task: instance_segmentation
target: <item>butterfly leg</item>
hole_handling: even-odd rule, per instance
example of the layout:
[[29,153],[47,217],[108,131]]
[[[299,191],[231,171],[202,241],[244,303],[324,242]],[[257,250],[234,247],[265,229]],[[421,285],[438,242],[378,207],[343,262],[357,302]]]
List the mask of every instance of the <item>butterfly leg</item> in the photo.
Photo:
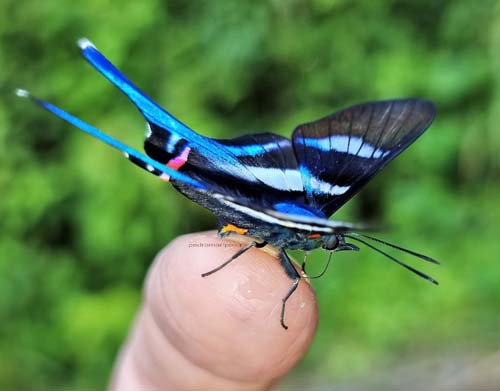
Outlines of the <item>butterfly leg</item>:
[[286,304],[287,300],[289,299],[296,289],[299,283],[301,277],[293,265],[292,262],[284,250],[281,250],[279,259],[281,264],[285,270],[286,274],[293,279],[293,283],[286,294],[282,299],[282,303],[280,319],[281,324],[284,329],[288,329],[284,321],[284,317]]
[[327,270],[330,264],[332,258],[333,252],[334,251],[331,251],[327,262],[323,270],[318,274],[314,276],[306,276],[309,280],[311,279],[315,279],[319,278],[323,276]]
[[263,242],[259,243],[255,241],[252,241],[238,251],[226,261],[217,267],[207,272],[202,274],[201,276],[204,277],[208,276],[220,270],[247,251],[253,247],[260,248],[261,248],[267,245],[267,242]]
[[304,252],[304,257],[301,265],[301,269],[304,274],[306,274],[306,269],[305,271],[306,266],[306,262],[307,258],[309,255],[309,251],[305,251],[307,252]]

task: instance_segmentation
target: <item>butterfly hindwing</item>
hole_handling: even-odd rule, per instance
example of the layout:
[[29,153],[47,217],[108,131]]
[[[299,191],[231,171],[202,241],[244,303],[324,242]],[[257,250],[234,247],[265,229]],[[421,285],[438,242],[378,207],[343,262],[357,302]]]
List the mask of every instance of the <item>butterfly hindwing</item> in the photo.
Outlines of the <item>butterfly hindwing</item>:
[[[260,183],[247,183],[247,193],[250,199],[254,199],[257,205],[269,207],[276,202],[294,202],[305,203],[303,184],[291,141],[287,138],[271,133],[262,133],[242,136],[233,139],[217,140],[235,155],[242,164],[258,179]],[[245,183],[241,183],[241,189],[245,187]]]
[[[148,156],[169,167],[180,171],[192,178],[228,196],[239,197],[263,206],[270,200],[287,202],[298,201],[305,202],[301,177],[290,140],[274,134],[266,133],[244,136],[229,140],[216,140],[201,135],[195,132],[174,117],[141,91],[87,40],[83,39],[79,43],[83,55],[89,63],[125,94],[136,106],[144,116],[147,122],[147,131],[144,146]],[[193,194],[188,194],[192,198],[196,200]],[[266,193],[270,197],[261,197]]]
[[148,124],[148,136],[150,136],[149,131],[160,130],[165,132],[164,139],[164,148],[168,153],[172,153],[177,143],[182,140],[188,141],[191,148],[196,148],[207,157],[220,162],[220,166],[228,170],[235,169],[239,169],[237,160],[232,156],[219,148],[216,141],[196,133],[157,104],[137,87],[121,72],[101,53],[97,49],[88,39],[83,39],[78,42],[84,58],[97,70],[128,97],[144,116]]
[[351,107],[321,119],[297,127],[293,133],[292,140],[308,201],[310,205],[323,211],[328,217],[360,190],[375,174],[419,137],[431,123],[435,114],[434,106],[430,101],[415,99],[402,99],[366,103]]

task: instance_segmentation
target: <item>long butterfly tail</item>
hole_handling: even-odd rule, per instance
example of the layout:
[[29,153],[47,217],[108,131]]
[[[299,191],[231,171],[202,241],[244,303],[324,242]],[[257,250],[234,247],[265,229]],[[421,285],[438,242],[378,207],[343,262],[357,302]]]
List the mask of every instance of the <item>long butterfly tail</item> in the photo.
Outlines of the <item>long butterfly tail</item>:
[[90,64],[128,97],[141,112],[148,121],[164,127],[179,134],[182,137],[190,137],[194,132],[161,107],[156,103],[136,86],[121,72],[97,49],[93,43],[86,38],[82,38],[78,40],[78,44],[84,57]]
[[174,147],[176,142],[182,139],[186,140],[191,147],[194,147],[206,156],[215,160],[225,163],[225,169],[231,172],[235,171],[233,166],[241,166],[238,160],[227,152],[224,146],[215,140],[201,135],[195,132],[172,115],[156,103],[136,86],[121,72],[86,38],[78,39],[78,44],[84,57],[89,63],[127,96],[143,115],[148,123],[155,125],[168,133],[167,150]]
[[191,186],[200,190],[206,190],[206,186],[202,183],[184,174],[158,162],[130,147],[105,133],[93,126],[85,122],[79,118],[49,103],[39,99],[32,95],[28,91],[18,88],[15,92],[17,96],[30,99],[34,103],[88,134],[100,140],[123,153],[127,159],[144,169],[166,180],[173,179]]

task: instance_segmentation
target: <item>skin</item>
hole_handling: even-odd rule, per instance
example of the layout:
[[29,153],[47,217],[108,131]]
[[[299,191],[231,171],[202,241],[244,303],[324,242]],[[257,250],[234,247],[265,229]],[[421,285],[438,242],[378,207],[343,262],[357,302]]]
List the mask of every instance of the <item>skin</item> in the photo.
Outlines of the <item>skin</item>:
[[116,363],[110,386],[110,390],[176,390],[180,389],[255,390],[270,390],[304,355],[313,339],[318,321],[317,303],[311,285],[303,278],[296,291],[287,303],[285,320],[290,329],[284,331],[279,322],[281,299],[292,283],[286,275],[275,256],[276,251],[268,246],[262,249],[251,249],[222,270],[202,279],[201,274],[218,266],[252,239],[236,235],[220,240],[214,231],[180,236],[160,252],[149,271],[145,284],[144,299],[131,331]]

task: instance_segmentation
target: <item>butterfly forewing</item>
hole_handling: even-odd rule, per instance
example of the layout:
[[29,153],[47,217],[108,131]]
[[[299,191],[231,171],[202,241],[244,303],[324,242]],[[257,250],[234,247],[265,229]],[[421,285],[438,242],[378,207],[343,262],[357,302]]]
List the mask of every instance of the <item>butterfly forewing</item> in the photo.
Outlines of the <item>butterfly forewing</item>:
[[329,216],[347,201],[381,169],[419,137],[432,122],[435,112],[434,106],[430,101],[415,99],[401,99],[366,103],[351,107],[316,121],[301,125],[296,128],[292,136],[292,141],[302,177],[309,204]]

